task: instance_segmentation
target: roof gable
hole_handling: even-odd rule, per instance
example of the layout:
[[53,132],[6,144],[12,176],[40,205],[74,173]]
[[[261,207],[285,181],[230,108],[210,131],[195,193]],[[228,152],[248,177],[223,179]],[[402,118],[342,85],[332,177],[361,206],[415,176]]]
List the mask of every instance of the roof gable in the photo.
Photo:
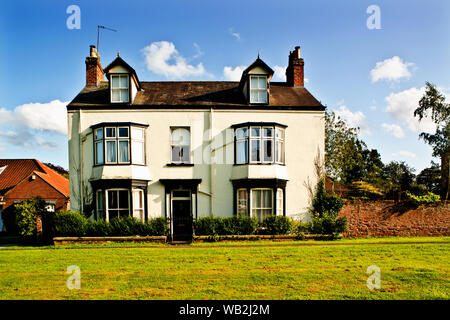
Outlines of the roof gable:
[[141,89],[141,84],[138,78],[135,70],[119,56],[117,58],[110,63],[107,67],[103,69],[106,76],[109,80],[109,75],[112,70],[116,68],[120,69],[121,68],[122,68],[128,71],[132,76],[135,79],[138,89]]

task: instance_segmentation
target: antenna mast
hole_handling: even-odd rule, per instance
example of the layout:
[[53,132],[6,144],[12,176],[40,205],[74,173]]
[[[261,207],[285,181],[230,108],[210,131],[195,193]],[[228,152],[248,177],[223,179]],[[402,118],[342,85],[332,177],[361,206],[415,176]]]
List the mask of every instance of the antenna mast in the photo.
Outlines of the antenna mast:
[[117,32],[117,30],[103,26],[99,25],[97,27],[98,31],[97,38],[97,52],[99,52],[99,45],[100,33],[100,29],[104,29],[109,30],[115,32]]

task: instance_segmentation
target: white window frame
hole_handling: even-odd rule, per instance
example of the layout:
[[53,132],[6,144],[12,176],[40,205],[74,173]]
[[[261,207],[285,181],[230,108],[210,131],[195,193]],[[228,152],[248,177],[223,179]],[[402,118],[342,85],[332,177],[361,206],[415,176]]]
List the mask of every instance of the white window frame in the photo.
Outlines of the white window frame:
[[[275,133],[274,131],[275,137],[274,141],[275,145],[274,147],[275,147],[274,151],[275,163],[280,164],[285,164],[285,129],[283,128],[279,128],[275,127]],[[282,160],[278,159],[278,147],[279,149],[278,143],[280,142],[282,146],[281,159]],[[279,138],[277,132],[281,132],[280,136]]]
[[[249,138],[249,163],[261,163],[261,152],[262,148],[261,144],[262,140],[262,132],[261,127],[253,126],[252,126],[248,129],[250,129]],[[253,155],[252,142],[255,141],[259,141],[259,147],[258,154],[259,160],[253,160],[252,155]],[[258,129],[259,131],[259,136],[253,136],[252,133],[252,129]]]
[[[249,128],[247,127],[239,127],[241,128],[236,128],[236,164],[245,164],[249,162],[249,156],[248,152],[249,148]],[[244,161],[238,161],[239,148],[238,147],[240,142],[245,144],[246,142],[245,151],[245,157]],[[245,133],[243,137],[239,137],[238,132],[240,130],[245,130]]]
[[[245,216],[249,215],[248,205],[249,195],[248,189],[244,188],[240,188],[236,190],[236,212],[238,216],[241,215]],[[245,191],[245,194],[246,198],[242,200],[240,199],[239,194],[240,196],[240,191]],[[245,205],[242,205],[241,207],[240,201],[245,201]],[[242,213],[241,212],[241,211],[246,211]]]
[[[254,188],[250,189],[250,202],[251,206],[250,211],[250,216],[259,218],[258,215],[254,214],[253,211],[256,210],[269,210],[269,208],[267,207],[254,207],[253,194],[256,191],[264,191],[269,190],[271,194],[271,209],[270,207],[271,213],[268,215],[273,215],[274,213],[274,193],[272,188]],[[263,200],[262,196],[263,192],[261,194],[261,202],[263,205]],[[261,221],[263,220],[262,218]]]
[[[131,212],[131,202],[130,189],[122,188],[111,188],[105,190],[105,215],[106,221],[109,221],[110,220],[109,215],[109,211],[112,210],[120,211],[121,210],[128,210],[128,216],[130,216]],[[110,209],[109,206],[109,202],[108,193],[111,191],[127,191],[128,195],[128,208],[122,208],[120,207],[119,196],[118,199],[118,208]]]
[[[274,163],[274,147],[275,141],[274,136],[275,138],[275,132],[274,127],[266,126],[265,127],[261,127],[261,141],[260,145],[261,145],[260,151],[261,153],[260,158],[262,163]],[[271,156],[272,154],[271,160],[266,160],[264,159],[266,148],[264,142],[269,140],[270,142],[271,140]],[[264,134],[264,129],[271,129],[272,131],[272,136],[270,137],[265,137]]]
[[[105,163],[105,139],[105,131],[103,127],[99,127],[101,128],[96,128],[94,131],[94,164],[96,165],[100,165]],[[101,144],[102,146],[101,151],[102,149],[103,161],[99,162],[98,159],[98,153],[97,144]],[[101,138],[97,138],[97,132],[100,130],[102,130],[102,136]]]
[[[145,129],[140,127],[132,126],[130,127],[131,143],[131,153],[134,151],[136,147],[136,145],[142,143],[142,159],[135,159],[132,154],[131,155],[131,160],[133,164],[141,165],[145,165],[146,163],[146,154],[145,133]],[[134,136],[133,131],[137,130],[142,132],[142,138],[136,137]]]
[[[116,149],[117,163],[122,164],[126,164],[131,163],[130,144],[131,141],[130,136],[130,127],[126,126],[120,126],[116,128],[116,137],[117,141],[116,145],[117,151]],[[127,142],[128,146],[127,149],[128,161],[120,161],[120,157],[119,150],[120,152],[119,146],[120,142],[125,142],[123,141]],[[119,130],[124,128],[127,129],[128,133],[127,137],[120,137],[119,134]]]
[[[133,188],[132,191],[133,210],[133,214],[132,216],[141,220],[142,221],[144,221],[145,203],[145,193],[143,189],[137,188]],[[137,203],[139,203],[138,199],[135,197],[141,197],[142,202],[142,206],[140,207],[136,206]]]
[[[265,75],[250,75],[249,80],[249,97],[250,103],[255,104],[267,104],[268,102],[268,85],[267,76]],[[262,77],[264,79],[265,87],[260,89],[259,85],[260,81],[259,81]],[[258,88],[253,88],[252,85],[252,79],[257,79]],[[265,93],[264,97],[265,97],[264,101],[260,101],[259,99],[260,95],[259,96],[260,91]],[[256,92],[257,99],[256,101],[252,99],[252,92]]]
[[[190,127],[185,127],[179,126],[181,127],[170,127],[170,157],[171,163],[178,164],[191,164],[191,154],[192,136],[191,132]],[[184,129],[188,131],[189,133],[189,140],[188,144],[174,143],[173,138],[173,134],[176,129]],[[188,148],[188,160],[184,162],[181,158],[177,160],[173,160],[173,147],[185,147],[187,146]]]
[[[106,219],[106,200],[105,202],[106,197],[105,190],[101,190],[101,189],[96,191],[96,209],[97,219],[102,218]],[[99,208],[99,203],[100,203],[99,199],[100,199],[99,195],[103,196],[102,197],[102,209]],[[102,212],[102,214],[99,213]]]
[[[111,100],[112,103],[128,103],[130,99],[129,94],[130,96],[130,86],[129,75],[127,74],[111,74],[110,92]],[[116,89],[119,93],[119,99],[114,101],[113,96],[113,91],[115,91]],[[118,82],[119,86],[117,87],[113,87],[113,78],[117,78],[116,77],[118,78]],[[121,84],[121,78],[126,78],[126,87],[122,87]],[[122,94],[125,89],[127,90],[126,92],[126,96],[122,98]]]
[[284,214],[284,190],[281,188],[277,188],[276,191],[276,201],[275,199],[276,205],[276,215],[279,216],[283,216]]

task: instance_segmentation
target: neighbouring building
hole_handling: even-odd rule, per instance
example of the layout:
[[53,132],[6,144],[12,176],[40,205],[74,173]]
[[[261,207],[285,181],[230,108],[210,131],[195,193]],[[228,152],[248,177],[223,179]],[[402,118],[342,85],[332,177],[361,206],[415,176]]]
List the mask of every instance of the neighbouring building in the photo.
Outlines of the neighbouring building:
[[0,231],[4,230],[8,231],[8,225],[13,226],[15,222],[10,220],[14,220],[13,209],[15,204],[32,198],[39,197],[46,201],[48,211],[54,211],[69,210],[70,200],[69,180],[64,177],[36,159],[0,159]]
[[261,220],[268,215],[283,215],[308,221],[309,194],[306,184],[315,183],[314,160],[318,154],[324,155],[325,123],[324,116],[325,108],[304,86],[304,62],[300,55],[300,46],[289,53],[285,82],[271,82],[274,71],[258,57],[243,73],[240,81],[173,81],[150,82],[140,81],[135,70],[119,56],[104,69],[100,63],[100,57],[95,47],[91,45],[90,54],[86,59],[86,85],[68,106],[68,126],[71,209],[81,211],[92,210],[92,218],[108,220],[118,216],[131,216],[144,220],[155,217],[168,217],[174,240],[193,235],[192,221],[203,216],[251,215]]

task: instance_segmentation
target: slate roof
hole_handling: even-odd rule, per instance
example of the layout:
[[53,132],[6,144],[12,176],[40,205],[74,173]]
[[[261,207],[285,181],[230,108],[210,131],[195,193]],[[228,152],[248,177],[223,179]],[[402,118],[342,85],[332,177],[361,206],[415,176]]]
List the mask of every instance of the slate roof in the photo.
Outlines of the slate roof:
[[[181,107],[186,108],[206,108],[213,107],[257,109],[284,107],[291,109],[303,109],[307,108],[315,110],[323,110],[326,108],[305,88],[300,88],[292,87],[283,82],[270,82],[270,97],[268,105],[257,106],[247,104],[243,95],[239,88],[239,82],[225,81],[179,81],[175,82],[167,81],[161,82],[141,82],[142,90],[138,92],[135,99],[131,105],[134,108],[144,107],[173,108]],[[68,110],[82,108],[100,108],[104,107],[113,108],[117,107],[124,108],[124,104],[110,104],[109,99],[108,81],[102,81],[99,86],[86,86],[67,107]]]
[[0,168],[7,166],[0,175],[0,195],[4,195],[22,181],[33,173],[37,175],[66,197],[70,197],[69,180],[54,171],[36,159],[0,159]]

